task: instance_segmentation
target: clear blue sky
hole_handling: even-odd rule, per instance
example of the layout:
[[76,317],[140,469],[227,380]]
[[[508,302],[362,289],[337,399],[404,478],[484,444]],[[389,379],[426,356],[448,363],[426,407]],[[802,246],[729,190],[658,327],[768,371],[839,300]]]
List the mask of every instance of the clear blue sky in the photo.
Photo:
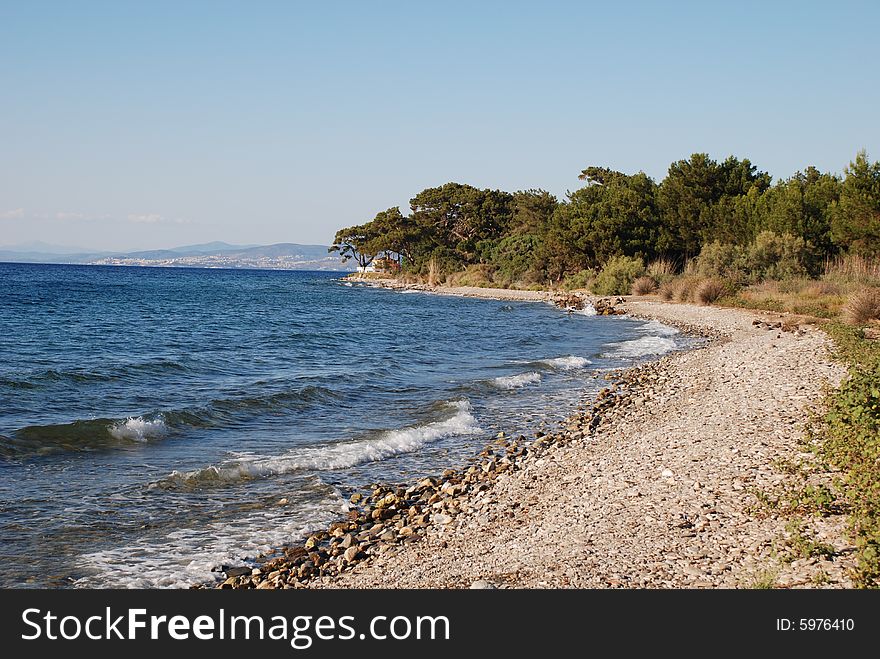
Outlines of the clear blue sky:
[[880,2],[433,2],[53,2],[0,0],[0,245],[37,240],[105,249],[150,248],[216,240],[240,243],[329,242],[336,228],[369,220],[378,210],[401,204],[423,188],[452,181],[508,190],[541,187],[561,196],[579,186],[576,175],[589,164],[663,177],[670,162],[697,152],[745,157],[780,179],[808,165],[839,173],[861,147],[880,159],[880,67],[877,62]]

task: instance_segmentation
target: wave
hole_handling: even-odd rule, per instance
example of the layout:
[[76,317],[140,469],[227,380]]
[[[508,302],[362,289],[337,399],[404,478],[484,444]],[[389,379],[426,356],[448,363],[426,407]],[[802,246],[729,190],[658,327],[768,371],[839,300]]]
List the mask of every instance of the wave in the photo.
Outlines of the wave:
[[85,420],[78,420],[69,423],[28,426],[17,431],[10,437],[0,437],[0,454],[9,457],[22,457],[30,455],[44,455],[67,451],[76,452],[105,450],[147,440],[165,435],[169,429],[162,414],[119,419],[101,418]]
[[121,440],[131,440],[139,442],[144,442],[151,438],[161,437],[169,431],[161,414],[158,417],[153,419],[145,419],[142,417],[130,417],[123,421],[116,422],[110,426],[109,431],[110,435],[115,438]]
[[543,365],[559,370],[568,371],[583,368],[592,363],[589,359],[579,356],[569,355],[567,356],[558,357],[538,361],[537,363]]
[[43,455],[66,451],[96,451],[131,446],[133,442],[143,443],[185,429],[218,427],[245,420],[264,413],[301,410],[317,403],[339,400],[339,394],[325,387],[309,385],[300,389],[278,392],[264,395],[215,399],[204,407],[157,411],[120,418],[97,418],[66,423],[28,426],[17,431],[10,437],[0,437],[0,455],[11,456]]
[[574,312],[578,314],[586,316],[597,316],[597,311],[593,304],[587,301],[584,304],[583,308]]
[[647,336],[610,345],[614,348],[606,353],[602,356],[614,358],[637,358],[652,355],[661,355],[676,349],[676,342],[667,336]]
[[97,372],[78,370],[65,370],[49,369],[42,371],[25,374],[15,378],[4,377],[0,378],[0,386],[19,389],[39,389],[56,383],[73,384],[85,384],[117,381],[128,377],[146,374],[159,375],[166,375],[170,372],[184,372],[190,370],[184,364],[170,359],[159,359],[149,361],[126,364],[111,365],[106,372]]
[[511,376],[504,376],[495,378],[491,381],[492,385],[500,389],[514,389],[523,387],[529,384],[534,384],[541,381],[541,375],[535,371],[523,374]]
[[386,431],[370,439],[299,448],[278,456],[242,454],[222,464],[187,472],[174,471],[168,477],[150,485],[155,488],[194,487],[204,485],[271,477],[306,470],[318,471],[343,469],[370,462],[382,460],[396,455],[415,451],[427,443],[446,437],[478,434],[482,431],[472,413],[472,409],[468,400],[447,402],[444,406],[454,414],[446,419],[411,427]]
[[73,584],[80,588],[188,588],[194,583],[209,583],[217,581],[222,566],[251,565],[256,557],[267,554],[316,529],[324,528],[348,509],[347,501],[336,489],[311,477],[299,484],[296,494],[290,494],[291,506],[277,506],[275,497],[269,505],[260,505],[259,499],[248,500],[246,514],[237,515],[229,509],[215,518],[199,519],[198,513],[185,511],[174,517],[174,523],[155,535],[130,536],[123,539],[109,537],[100,550],[84,552],[77,557],[77,564],[85,575]]
[[641,326],[637,328],[638,331],[651,334],[657,336],[672,336],[680,333],[678,329],[674,327],[666,325],[657,320],[651,320],[646,322]]

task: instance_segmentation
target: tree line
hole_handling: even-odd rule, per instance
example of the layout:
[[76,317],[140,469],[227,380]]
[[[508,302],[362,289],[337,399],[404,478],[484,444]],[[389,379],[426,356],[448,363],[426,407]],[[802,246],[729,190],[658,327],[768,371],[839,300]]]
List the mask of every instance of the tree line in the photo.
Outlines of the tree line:
[[632,257],[648,261],[662,257],[682,266],[709,246],[728,245],[748,246],[769,232],[802,245],[806,270],[817,270],[826,259],[843,253],[880,257],[880,162],[871,162],[862,150],[840,176],[809,167],[775,183],[747,159],[731,157],[719,162],[700,152],[671,164],[665,178],[658,183],[644,173],[628,174],[602,167],[589,166],[578,176],[585,184],[561,201],[545,190],[533,189],[509,193],[452,182],[424,190],[411,199],[407,215],[396,206],[380,212],[369,222],[339,230],[330,249],[364,267],[380,254],[398,259],[404,272],[424,273],[430,268],[447,273],[482,264],[507,281],[552,284],[582,270],[600,268],[613,257]]

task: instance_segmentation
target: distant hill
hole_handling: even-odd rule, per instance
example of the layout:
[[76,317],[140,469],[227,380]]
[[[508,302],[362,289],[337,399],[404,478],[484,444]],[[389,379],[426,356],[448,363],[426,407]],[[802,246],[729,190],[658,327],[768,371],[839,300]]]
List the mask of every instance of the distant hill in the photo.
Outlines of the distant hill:
[[147,250],[123,253],[105,252],[89,252],[69,253],[63,248],[39,243],[0,248],[0,261],[13,262],[83,264],[182,267],[240,268],[348,271],[354,269],[348,264],[343,264],[337,255],[328,253],[328,247],[323,245],[303,245],[292,243],[281,243],[269,245],[234,245],[218,241],[209,243],[154,250]]

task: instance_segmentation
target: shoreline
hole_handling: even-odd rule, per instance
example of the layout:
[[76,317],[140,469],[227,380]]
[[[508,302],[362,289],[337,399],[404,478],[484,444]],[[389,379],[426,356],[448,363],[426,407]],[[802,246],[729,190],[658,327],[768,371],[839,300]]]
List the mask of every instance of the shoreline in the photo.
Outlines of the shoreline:
[[[661,587],[682,588],[747,587],[766,582],[778,587],[852,587],[847,573],[851,562],[843,514],[816,520],[809,532],[836,551],[832,558],[781,559],[794,532],[783,516],[760,508],[761,493],[791,486],[798,478],[776,467],[787,464],[811,465],[812,457],[800,443],[809,409],[819,402],[825,383],[837,384],[846,370],[828,357],[828,339],[816,328],[783,328],[771,314],[629,299],[620,306],[633,317],[656,320],[711,339],[706,346],[675,353],[621,371],[593,401],[559,423],[559,429],[529,438],[498,436],[471,463],[417,483],[379,487],[367,497],[354,496],[348,516],[309,537],[303,544],[281,549],[257,569],[233,568],[220,588],[352,588]],[[370,279],[370,285],[468,297],[553,302],[553,295],[547,292],[413,286]],[[812,481],[832,478],[813,469]]]

